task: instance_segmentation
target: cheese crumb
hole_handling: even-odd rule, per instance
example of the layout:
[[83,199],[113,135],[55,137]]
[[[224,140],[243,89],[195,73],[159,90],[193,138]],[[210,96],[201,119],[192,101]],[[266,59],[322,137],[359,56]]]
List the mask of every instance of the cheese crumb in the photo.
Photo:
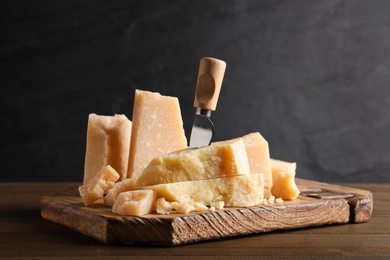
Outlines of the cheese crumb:
[[282,203],[283,203],[283,199],[281,198],[277,198],[276,197],[275,202],[279,204]]
[[187,202],[174,202],[171,204],[174,209],[179,213],[183,214],[187,214],[195,210],[195,207],[191,205]]
[[224,208],[224,201],[216,201],[218,202],[211,203],[211,207],[213,207],[217,210],[220,210]]
[[196,211],[203,211],[208,210],[208,207],[205,205],[199,202],[194,202],[194,203],[193,205]]
[[265,186],[264,187],[264,197],[265,199],[269,199],[272,195],[271,191]]
[[88,180],[88,183],[81,185],[78,190],[83,201],[86,206],[88,206],[92,204],[99,199],[103,199],[105,194],[114,186],[116,181],[121,177],[116,171],[116,170],[109,165],[105,165],[99,173],[92,178]]
[[158,198],[156,202],[156,211],[158,214],[162,214],[166,215],[170,214],[173,208],[171,204],[164,199],[166,198]]
[[270,204],[274,204],[275,200],[275,196],[271,195],[268,199],[268,203]]

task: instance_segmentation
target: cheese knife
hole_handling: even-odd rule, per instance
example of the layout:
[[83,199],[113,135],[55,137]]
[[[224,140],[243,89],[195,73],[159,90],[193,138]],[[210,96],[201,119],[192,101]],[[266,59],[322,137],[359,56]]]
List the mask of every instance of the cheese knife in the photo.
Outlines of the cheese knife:
[[213,123],[210,118],[212,113],[216,108],[223,79],[226,67],[226,62],[215,58],[207,57],[203,57],[200,61],[194,103],[194,107],[196,108],[194,120],[190,138],[190,147],[195,147],[208,146],[213,138],[215,129]]

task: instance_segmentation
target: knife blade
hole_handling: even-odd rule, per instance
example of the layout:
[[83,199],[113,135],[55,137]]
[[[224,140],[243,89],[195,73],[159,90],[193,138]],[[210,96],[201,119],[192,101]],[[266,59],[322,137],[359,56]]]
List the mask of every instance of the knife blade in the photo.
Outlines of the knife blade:
[[207,57],[203,57],[200,61],[195,95],[194,106],[196,108],[194,120],[190,138],[190,147],[195,147],[208,146],[211,142],[214,135],[215,129],[214,125],[210,118],[212,113],[216,108],[225,71],[226,69],[226,62],[215,58]]

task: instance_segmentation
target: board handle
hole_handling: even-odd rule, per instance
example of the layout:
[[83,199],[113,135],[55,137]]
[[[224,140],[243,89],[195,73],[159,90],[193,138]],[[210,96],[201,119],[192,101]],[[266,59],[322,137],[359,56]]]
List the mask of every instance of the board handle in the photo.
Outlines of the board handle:
[[215,58],[207,57],[203,57],[200,61],[196,90],[194,103],[194,107],[207,110],[215,111],[217,104],[222,83],[226,67],[226,62]]

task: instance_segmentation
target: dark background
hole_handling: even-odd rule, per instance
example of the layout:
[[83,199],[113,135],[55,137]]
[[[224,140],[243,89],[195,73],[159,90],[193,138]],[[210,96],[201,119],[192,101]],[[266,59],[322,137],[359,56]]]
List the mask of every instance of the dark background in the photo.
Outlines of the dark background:
[[298,162],[297,177],[330,182],[390,182],[390,0],[258,1],[68,1],[1,1],[1,115],[1,181],[81,181],[83,176],[87,119],[89,113],[112,115],[123,113],[131,119],[132,115],[134,90],[139,88],[179,97],[185,129],[188,138],[195,110],[193,104],[197,73],[200,57],[210,56],[226,60],[227,68],[217,109],[213,117],[217,130],[215,140],[231,139],[257,130],[269,141],[271,157]]

